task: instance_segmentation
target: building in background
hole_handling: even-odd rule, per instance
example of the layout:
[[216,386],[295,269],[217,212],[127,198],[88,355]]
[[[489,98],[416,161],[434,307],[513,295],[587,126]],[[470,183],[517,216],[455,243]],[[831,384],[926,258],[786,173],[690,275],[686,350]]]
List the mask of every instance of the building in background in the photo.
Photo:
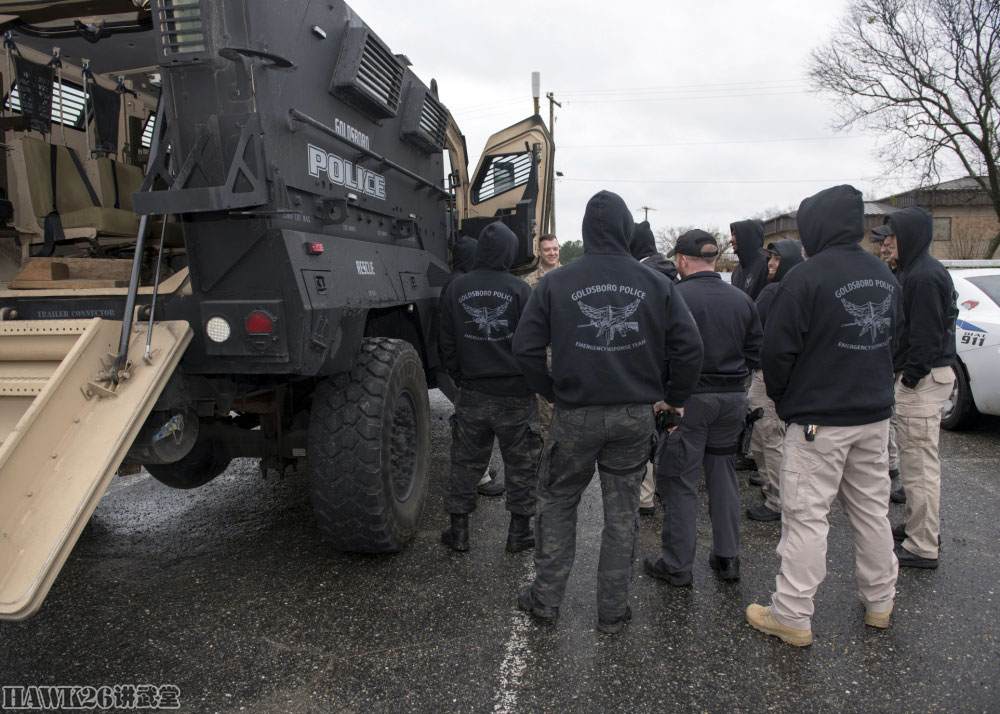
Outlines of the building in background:
[[[1000,229],[1000,225],[989,198],[972,176],[925,187],[921,187],[874,201],[865,201],[865,229],[867,238],[872,228],[882,224],[886,215],[900,209],[915,205],[926,208],[933,215],[934,231],[931,253],[935,258],[952,260],[985,258],[984,252],[990,240]],[[783,238],[800,238],[795,216],[796,211],[765,219],[765,245]],[[877,246],[865,240],[864,246],[877,255]]]

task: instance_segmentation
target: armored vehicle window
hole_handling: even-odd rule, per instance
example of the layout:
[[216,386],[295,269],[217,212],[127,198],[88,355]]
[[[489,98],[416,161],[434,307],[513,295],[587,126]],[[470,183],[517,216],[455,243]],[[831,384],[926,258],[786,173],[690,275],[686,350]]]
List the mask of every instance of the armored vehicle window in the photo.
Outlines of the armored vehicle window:
[[[57,81],[53,81],[53,89],[51,119],[53,123],[63,124],[76,129],[83,129],[84,97],[82,86],[63,80],[61,87]],[[4,107],[15,112],[21,112],[21,104],[17,85],[15,81]]]
[[483,166],[473,185],[472,203],[477,204],[490,199],[505,192],[526,184],[530,177],[532,161],[530,152],[490,156],[490,161]]

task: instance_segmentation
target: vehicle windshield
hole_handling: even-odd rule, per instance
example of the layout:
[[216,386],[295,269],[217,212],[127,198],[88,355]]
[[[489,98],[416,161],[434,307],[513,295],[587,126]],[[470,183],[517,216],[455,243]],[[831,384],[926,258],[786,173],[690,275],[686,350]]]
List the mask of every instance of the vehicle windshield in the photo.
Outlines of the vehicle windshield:
[[972,277],[966,279],[986,294],[996,305],[1000,306],[1000,274],[984,276]]

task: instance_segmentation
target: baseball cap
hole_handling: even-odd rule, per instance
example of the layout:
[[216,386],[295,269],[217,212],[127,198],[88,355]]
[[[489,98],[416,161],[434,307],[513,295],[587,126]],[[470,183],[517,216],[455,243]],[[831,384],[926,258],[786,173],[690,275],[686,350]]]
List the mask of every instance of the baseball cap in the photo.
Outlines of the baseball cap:
[[873,242],[883,242],[887,236],[895,234],[894,228],[888,218],[885,223],[872,229],[872,235],[870,239]]
[[693,229],[681,235],[678,239],[673,249],[668,253],[667,257],[671,257],[676,254],[680,254],[693,257],[708,258],[716,257],[719,253],[717,240],[712,234],[700,229]]
[[770,258],[772,256],[779,256],[780,254],[775,246],[774,242],[773,242],[761,248],[759,252],[762,256]]

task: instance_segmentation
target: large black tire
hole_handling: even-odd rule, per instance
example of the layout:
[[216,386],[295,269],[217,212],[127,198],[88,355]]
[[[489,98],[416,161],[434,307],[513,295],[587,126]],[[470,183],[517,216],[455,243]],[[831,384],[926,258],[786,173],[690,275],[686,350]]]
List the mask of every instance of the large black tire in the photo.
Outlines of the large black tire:
[[355,552],[395,552],[401,550],[416,533],[427,495],[430,441],[430,411],[423,365],[413,346],[402,340],[383,338],[365,338],[357,362],[349,373],[339,374],[321,383],[314,392],[309,424],[307,452],[311,497],[317,522],[324,539],[340,550]]
[[190,452],[178,461],[167,464],[148,464],[144,466],[154,478],[168,486],[180,489],[189,489],[202,486],[224,472],[232,460],[223,445],[213,438],[198,438]]
[[964,367],[957,362],[951,367],[956,377],[951,397],[942,412],[941,427],[948,430],[960,430],[973,426],[980,415],[975,405]]

